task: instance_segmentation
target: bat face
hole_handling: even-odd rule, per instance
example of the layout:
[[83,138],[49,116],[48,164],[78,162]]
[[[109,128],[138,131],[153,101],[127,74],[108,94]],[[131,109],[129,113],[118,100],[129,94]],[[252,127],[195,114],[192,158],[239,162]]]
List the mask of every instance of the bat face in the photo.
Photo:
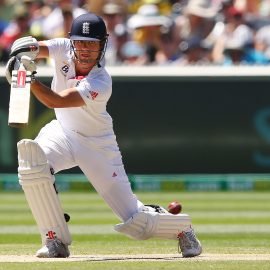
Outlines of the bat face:
[[31,77],[30,79],[31,72],[25,70],[21,63],[19,70],[12,70],[12,79],[10,95],[8,125],[14,127],[23,127],[28,124],[29,117],[30,95],[30,89]]

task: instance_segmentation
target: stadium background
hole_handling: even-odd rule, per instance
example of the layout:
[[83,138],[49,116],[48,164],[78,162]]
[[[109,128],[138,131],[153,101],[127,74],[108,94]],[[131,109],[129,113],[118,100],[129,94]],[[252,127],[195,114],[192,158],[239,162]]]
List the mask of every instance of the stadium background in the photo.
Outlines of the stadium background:
[[[124,68],[111,68],[109,70],[113,77],[113,94],[107,108],[114,120],[114,126],[127,172],[135,190],[262,190],[270,190],[270,120],[270,101],[268,67],[198,68],[194,67],[176,68],[135,68],[128,71]],[[14,190],[19,189],[16,172],[17,166],[17,158],[16,145],[17,141],[23,138],[34,138],[42,126],[54,117],[53,111],[46,108],[33,97],[31,103],[31,117],[29,125],[25,128],[19,129],[8,127],[7,123],[9,96],[8,86],[4,77],[0,77],[0,86],[2,90],[0,102],[0,119],[1,123],[0,136],[0,189],[7,190]],[[78,168],[74,168],[57,175],[58,183],[63,190],[89,189],[89,184]],[[50,85],[51,75],[51,68],[41,68],[39,72],[40,78],[45,84]]]

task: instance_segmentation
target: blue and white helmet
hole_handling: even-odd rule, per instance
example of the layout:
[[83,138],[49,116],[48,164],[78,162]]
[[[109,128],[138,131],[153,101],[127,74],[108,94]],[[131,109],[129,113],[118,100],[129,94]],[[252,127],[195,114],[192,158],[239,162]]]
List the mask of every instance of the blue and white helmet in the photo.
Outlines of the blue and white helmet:
[[[100,55],[97,61],[97,65],[101,61],[104,56],[106,49],[108,37],[106,26],[104,20],[99,16],[95,14],[91,13],[87,13],[81,15],[74,19],[74,20],[72,24],[70,34],[69,32],[71,42],[79,40],[84,41],[100,41],[101,43],[101,48]],[[72,44],[73,51],[74,49],[75,56],[76,58],[76,52],[73,45]]]

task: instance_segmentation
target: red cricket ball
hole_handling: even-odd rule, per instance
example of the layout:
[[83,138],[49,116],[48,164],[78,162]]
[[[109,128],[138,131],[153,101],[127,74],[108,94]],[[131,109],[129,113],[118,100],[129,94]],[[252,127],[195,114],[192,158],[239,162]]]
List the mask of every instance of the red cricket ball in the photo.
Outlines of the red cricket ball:
[[182,209],[182,205],[178,202],[176,201],[174,201],[170,203],[167,208],[168,208],[168,212],[175,215],[180,213]]

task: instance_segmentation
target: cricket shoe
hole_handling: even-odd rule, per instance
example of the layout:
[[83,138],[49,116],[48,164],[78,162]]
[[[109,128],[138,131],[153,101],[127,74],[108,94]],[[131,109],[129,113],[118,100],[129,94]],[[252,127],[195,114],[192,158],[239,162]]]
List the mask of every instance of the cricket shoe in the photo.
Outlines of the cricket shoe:
[[70,253],[67,245],[63,244],[60,240],[56,239],[48,239],[47,238],[46,243],[42,248],[37,251],[36,256],[40,258],[65,258],[69,257]]
[[183,257],[194,257],[200,255],[202,252],[202,247],[200,241],[197,239],[193,229],[191,227],[189,230],[181,232],[178,236],[179,240],[178,247],[179,252],[182,253]]

